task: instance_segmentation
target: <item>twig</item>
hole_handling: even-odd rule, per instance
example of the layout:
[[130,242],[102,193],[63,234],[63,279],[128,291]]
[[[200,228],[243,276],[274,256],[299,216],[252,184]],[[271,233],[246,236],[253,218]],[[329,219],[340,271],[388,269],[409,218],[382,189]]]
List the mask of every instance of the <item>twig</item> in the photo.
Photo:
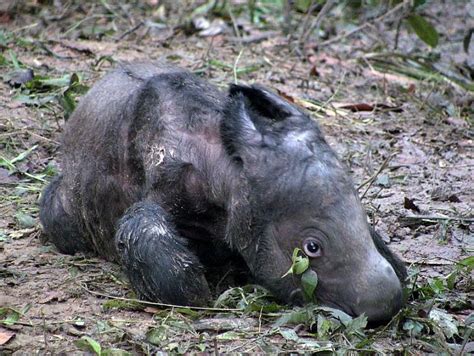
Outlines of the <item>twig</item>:
[[234,42],[239,42],[243,44],[247,44],[259,42],[265,40],[266,40],[271,37],[278,35],[278,31],[264,31],[266,32],[259,33],[252,35],[240,37],[231,37],[227,40]]
[[32,28],[37,27],[40,23],[38,22],[36,23],[35,23],[28,25],[15,29],[11,30],[10,34],[15,34],[20,32],[24,30],[28,30]]
[[121,41],[123,38],[134,32],[140,28],[140,27],[144,25],[144,22],[142,21],[130,29],[126,31],[114,41],[118,42]]
[[47,335],[46,331],[47,331],[46,325],[46,321],[45,316],[43,312],[43,309],[41,309],[42,321],[43,336],[44,340],[44,344],[46,351],[50,351],[49,348],[49,344]]
[[402,23],[402,19],[401,17],[398,21],[396,29],[396,31],[394,43],[394,49],[395,51],[398,47],[399,38],[401,25]]
[[284,6],[283,10],[284,14],[283,31],[284,35],[287,36],[291,33],[292,15],[292,6],[291,1],[284,1]]
[[35,133],[27,129],[22,129],[21,132],[25,132],[32,136],[36,137],[37,138],[53,144],[57,145],[61,144],[59,142],[52,139],[50,139]]
[[319,12],[316,18],[310,27],[306,32],[302,34],[299,41],[299,45],[304,47],[304,45],[306,42],[311,33],[317,28],[319,29],[320,24],[323,18],[332,8],[336,1],[332,0],[327,0],[324,5]]
[[409,260],[405,259],[404,261],[409,264],[423,265],[436,266],[450,266],[456,263],[449,261],[444,261],[424,260]]
[[235,347],[229,350],[226,350],[226,353],[232,353],[239,349],[240,349],[250,344],[254,343],[260,339],[261,339],[269,335],[274,332],[274,329],[269,329],[264,333],[243,343],[243,344],[235,346]]
[[46,44],[40,41],[35,41],[34,44],[38,47],[42,49],[49,55],[60,60],[69,60],[74,58],[71,56],[66,56],[60,55],[56,53],[46,46]]
[[412,221],[423,220],[427,220],[446,221],[453,220],[458,221],[462,221],[470,223],[474,222],[474,218],[466,218],[459,216],[451,216],[427,215],[408,215],[410,216],[401,217],[402,220]]
[[101,5],[108,11],[113,15],[116,17],[119,17],[119,14],[105,1],[107,0],[100,0]]
[[186,306],[163,303],[151,302],[132,298],[118,297],[99,292],[93,291],[81,284],[80,287],[90,294],[110,299],[120,300],[129,302],[145,304],[146,305],[157,306],[167,308],[186,308],[196,310],[208,311],[225,312],[238,312],[243,313],[244,311],[242,309],[230,308],[201,307],[193,306]]
[[97,14],[96,15],[92,15],[84,18],[77,22],[67,30],[64,32],[63,37],[67,35],[85,22],[92,19],[101,19],[105,17],[106,18],[113,18],[114,16],[115,15]]
[[200,59],[205,63],[208,62],[211,50],[213,49],[214,42],[215,36],[211,36],[211,38],[209,42],[209,46],[208,46],[204,56]]
[[234,79],[234,84],[238,84],[237,75],[237,69],[238,63],[243,53],[244,49],[245,48],[242,48],[239,53],[234,63],[233,69]]
[[298,43],[301,44],[305,34],[306,34],[307,30],[307,27],[309,22],[309,18],[311,14],[316,8],[319,4],[314,0],[312,0],[307,10],[307,12],[303,21],[301,32],[300,36],[298,40]]
[[362,195],[361,198],[362,199],[364,198],[371,186],[381,172],[385,169],[389,162],[397,153],[393,153],[387,157],[377,171],[368,179],[362,183],[361,183],[357,189],[358,190],[359,190],[366,185],[368,185],[366,189]]
[[232,10],[232,6],[228,6],[228,13],[231,19],[234,32],[237,37],[237,38],[241,38],[242,36],[239,30],[238,25],[236,21],[235,17]]

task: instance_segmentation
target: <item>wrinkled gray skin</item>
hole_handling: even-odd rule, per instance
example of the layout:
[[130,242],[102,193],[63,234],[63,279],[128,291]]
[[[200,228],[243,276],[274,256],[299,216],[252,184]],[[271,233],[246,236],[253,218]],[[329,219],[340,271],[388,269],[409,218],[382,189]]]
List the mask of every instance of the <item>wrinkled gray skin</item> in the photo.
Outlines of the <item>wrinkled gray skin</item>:
[[404,264],[393,255],[367,223],[367,217],[346,171],[323,137],[316,123],[303,112],[267,89],[257,86],[232,86],[226,94],[188,72],[161,63],[123,64],[99,81],[84,98],[66,125],[62,149],[64,154],[62,172],[45,190],[41,203],[41,221],[50,240],[63,252],[94,251],[108,259],[120,262],[140,297],[180,305],[207,305],[211,298],[208,283],[204,274],[210,260],[227,260],[233,256],[241,257],[256,280],[285,302],[301,304],[302,296],[300,282],[295,276],[280,277],[290,268],[292,251],[311,236],[319,243],[321,255],[311,259],[311,267],[320,277],[315,296],[321,303],[339,308],[352,315],[366,314],[371,321],[387,320],[402,306],[401,282],[406,276]]

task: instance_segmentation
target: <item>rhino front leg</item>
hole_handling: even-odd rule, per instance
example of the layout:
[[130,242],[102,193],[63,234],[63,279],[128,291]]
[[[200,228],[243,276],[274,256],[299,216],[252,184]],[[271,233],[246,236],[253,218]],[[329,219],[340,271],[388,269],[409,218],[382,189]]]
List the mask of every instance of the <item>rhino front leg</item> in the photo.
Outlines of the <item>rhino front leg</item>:
[[198,306],[206,305],[210,299],[210,293],[207,281],[204,276],[202,265],[196,256],[189,247],[188,240],[178,235],[166,212],[158,204],[147,202],[138,202],[130,208],[119,222],[116,238],[116,246],[124,269],[130,280],[133,287],[140,297],[149,300],[172,304]]

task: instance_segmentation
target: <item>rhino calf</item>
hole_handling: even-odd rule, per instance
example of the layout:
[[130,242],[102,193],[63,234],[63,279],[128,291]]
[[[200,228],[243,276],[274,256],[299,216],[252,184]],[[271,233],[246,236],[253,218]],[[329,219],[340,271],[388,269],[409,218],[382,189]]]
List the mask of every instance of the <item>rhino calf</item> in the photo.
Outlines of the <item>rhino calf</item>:
[[282,277],[290,266],[293,249],[299,247],[310,258],[310,267],[319,275],[316,298],[323,304],[339,308],[352,315],[366,314],[370,321],[385,320],[393,316],[402,306],[402,282],[407,275],[403,263],[394,256],[368,224],[366,215],[350,178],[314,121],[301,110],[264,87],[258,86],[232,85],[226,93],[184,70],[161,63],[122,64],[99,81],[81,101],[64,129],[62,173],[52,181],[42,194],[40,218],[46,234],[61,252],[72,254],[79,251],[93,251],[122,265],[138,295],[149,300],[182,305],[208,305],[211,295],[205,272],[211,260],[216,261],[216,255],[226,256],[221,261],[235,256],[243,260],[255,281],[270,290],[280,300],[290,303],[302,303],[301,284],[293,275]]

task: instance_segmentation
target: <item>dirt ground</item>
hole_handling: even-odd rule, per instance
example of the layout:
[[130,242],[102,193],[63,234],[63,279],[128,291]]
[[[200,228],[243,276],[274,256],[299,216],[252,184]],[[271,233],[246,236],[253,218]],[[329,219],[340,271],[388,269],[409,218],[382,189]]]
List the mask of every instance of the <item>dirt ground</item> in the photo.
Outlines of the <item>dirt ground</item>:
[[[153,354],[159,351],[220,353],[235,352],[354,352],[359,351],[408,354],[474,352],[472,338],[474,321],[472,259],[474,248],[473,182],[474,152],[473,129],[474,103],[472,87],[474,42],[468,54],[462,48],[467,28],[473,28],[474,7],[467,1],[435,3],[424,11],[440,33],[439,45],[432,50],[404,26],[400,27],[397,50],[393,49],[396,33],[396,17],[385,16],[378,21],[360,17],[355,25],[334,12],[321,22],[321,39],[311,35],[300,49],[295,46],[301,26],[316,19],[316,15],[292,14],[296,30],[291,41],[283,33],[274,13],[262,6],[258,20],[252,24],[242,0],[226,14],[203,14],[212,23],[210,29],[222,32],[212,36],[182,24],[201,16],[191,4],[169,9],[152,0],[136,6],[103,1],[95,3],[26,1],[20,5],[0,9],[0,143],[0,354],[50,354],[90,352],[97,354]],[[67,91],[80,93],[77,83],[90,86],[120,60],[164,59],[194,71],[224,89],[230,82],[263,83],[308,110],[321,126],[329,142],[349,168],[372,222],[392,249],[398,252],[410,268],[407,306],[389,325],[352,334],[338,330],[322,336],[320,326],[298,323],[275,326],[275,319],[290,308],[271,312],[196,310],[145,305],[124,299],[134,297],[119,267],[93,256],[63,256],[53,246],[43,243],[37,205],[41,190],[60,167],[60,139],[65,120]],[[471,84],[471,91],[443,75],[415,76],[406,74],[415,61],[406,58],[421,59],[460,74]],[[32,69],[38,85],[29,87],[20,75],[27,75],[25,69]],[[367,24],[351,35],[341,36],[361,24]],[[66,78],[63,84],[46,82],[52,78]]]

